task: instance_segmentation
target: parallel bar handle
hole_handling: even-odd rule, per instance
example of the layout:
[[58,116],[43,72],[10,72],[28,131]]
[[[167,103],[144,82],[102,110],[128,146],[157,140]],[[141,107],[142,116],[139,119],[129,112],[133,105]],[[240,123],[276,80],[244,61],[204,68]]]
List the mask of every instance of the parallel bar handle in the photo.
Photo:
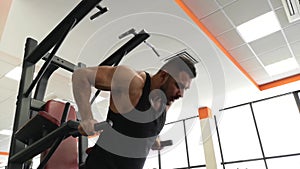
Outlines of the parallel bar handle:
[[66,122],[70,108],[70,104],[68,101],[65,105],[64,110],[62,114],[61,120],[61,124],[64,124],[62,123]]
[[173,141],[171,140],[164,140],[166,141],[161,141],[160,143],[162,148],[163,147],[169,146],[173,145]]
[[[113,126],[113,122],[109,120],[108,121],[104,121],[99,123],[97,123],[94,125],[95,131],[99,131],[104,130],[108,127],[109,127]],[[73,137],[77,137],[81,136],[81,135],[78,130],[75,131],[70,133]],[[79,123],[78,124],[79,126]]]

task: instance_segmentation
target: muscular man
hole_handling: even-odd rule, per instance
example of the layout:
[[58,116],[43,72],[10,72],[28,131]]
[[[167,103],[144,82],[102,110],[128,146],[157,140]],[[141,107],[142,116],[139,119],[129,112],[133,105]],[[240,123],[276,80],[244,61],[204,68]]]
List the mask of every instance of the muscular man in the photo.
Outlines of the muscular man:
[[86,169],[142,169],[146,158],[151,147],[154,143],[157,136],[158,136],[164,125],[167,111],[173,102],[184,95],[184,91],[189,88],[192,80],[196,75],[195,66],[191,61],[183,57],[179,56],[172,59],[166,63],[152,76],[143,71],[135,71],[129,67],[123,66],[109,67],[111,66],[103,66],[79,69],[75,71],[72,77],[74,97],[82,119],[79,128],[80,133],[84,135],[91,135],[95,134],[94,125],[97,121],[93,117],[89,101],[91,93],[91,85],[101,90],[110,91],[110,99],[109,110],[107,118],[113,122],[113,127],[105,130],[101,133],[97,142],[88,156],[86,163]]

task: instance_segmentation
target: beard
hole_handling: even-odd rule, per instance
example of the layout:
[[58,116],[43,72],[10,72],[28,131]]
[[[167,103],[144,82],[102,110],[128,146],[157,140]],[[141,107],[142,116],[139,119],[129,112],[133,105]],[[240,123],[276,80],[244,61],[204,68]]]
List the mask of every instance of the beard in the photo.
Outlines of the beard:
[[171,98],[167,96],[166,87],[162,86],[160,88],[161,92],[160,93],[161,103],[166,105],[169,106],[171,105]]

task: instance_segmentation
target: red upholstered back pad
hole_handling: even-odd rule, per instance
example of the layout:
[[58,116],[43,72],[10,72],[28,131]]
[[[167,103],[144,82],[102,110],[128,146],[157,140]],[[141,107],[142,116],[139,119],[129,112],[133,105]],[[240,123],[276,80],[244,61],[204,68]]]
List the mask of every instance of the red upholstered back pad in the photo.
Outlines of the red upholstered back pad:
[[[48,162],[45,168],[46,169],[78,169],[78,153],[77,142],[77,138],[69,137],[63,141],[56,150]],[[60,121],[64,110],[65,104],[65,103],[57,101],[51,100],[46,103],[45,108],[45,112],[47,112],[59,121]],[[73,106],[70,106],[70,109],[67,118],[67,120],[76,120],[76,114],[75,110]],[[42,153],[41,158],[42,160],[43,156],[47,153],[47,151],[44,153]]]

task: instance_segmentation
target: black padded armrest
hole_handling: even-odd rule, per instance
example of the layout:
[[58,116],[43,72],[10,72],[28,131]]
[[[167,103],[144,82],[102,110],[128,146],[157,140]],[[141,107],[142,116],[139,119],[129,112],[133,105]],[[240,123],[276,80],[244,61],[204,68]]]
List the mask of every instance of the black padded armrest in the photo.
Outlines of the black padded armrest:
[[26,147],[26,148],[12,156],[11,157],[9,160],[11,162],[19,162],[21,163],[26,161],[30,159],[39,154],[47,149],[52,146],[53,143],[57,138],[62,137],[66,138],[66,137],[70,136],[70,132],[71,133],[78,130],[77,127],[78,129],[79,122],[78,122],[70,120],[69,121],[63,124],[59,127],[51,132],[47,135],[34,142],[34,143]]
[[57,120],[47,113],[45,112],[39,112],[38,114],[31,119],[22,127],[18,130],[16,131],[15,136],[16,139],[24,143],[25,144],[29,144],[29,140],[31,143],[41,138],[47,134],[58,128],[60,124],[59,123]]

